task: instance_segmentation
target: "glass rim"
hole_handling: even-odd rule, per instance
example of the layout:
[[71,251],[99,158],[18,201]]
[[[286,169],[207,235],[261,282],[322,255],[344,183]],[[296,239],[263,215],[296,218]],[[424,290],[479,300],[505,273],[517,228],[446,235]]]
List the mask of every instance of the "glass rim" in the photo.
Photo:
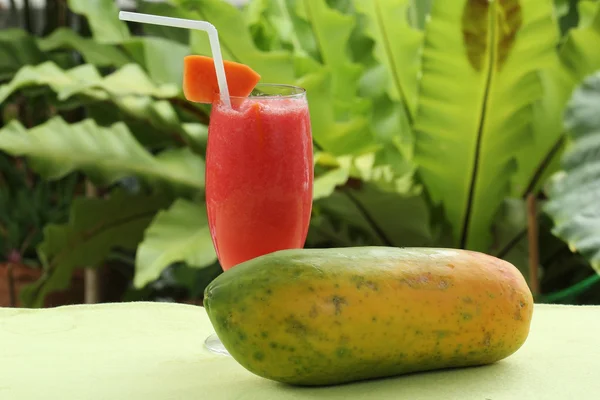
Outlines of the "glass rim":
[[[250,95],[246,96],[230,96],[231,99],[286,99],[301,98],[306,95],[306,89],[298,86],[286,84],[262,83],[258,83],[255,87]],[[254,94],[255,90],[260,90],[260,88],[278,88],[283,89],[284,93],[286,90],[290,93],[278,94]],[[219,98],[221,97],[219,93]]]

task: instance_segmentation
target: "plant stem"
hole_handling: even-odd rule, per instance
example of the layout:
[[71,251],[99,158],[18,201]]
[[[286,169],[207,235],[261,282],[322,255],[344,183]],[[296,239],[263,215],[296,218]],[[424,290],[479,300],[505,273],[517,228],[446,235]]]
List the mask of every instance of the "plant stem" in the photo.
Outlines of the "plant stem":
[[9,14],[14,21],[18,21],[16,22],[19,23],[18,12],[18,10],[16,4],[16,0],[10,0],[10,14]]
[[34,34],[32,26],[31,17],[31,12],[30,1],[28,0],[24,0],[24,23],[26,31],[30,33],[30,34]]
[[527,233],[526,229],[523,229],[512,239],[495,255],[498,258],[504,258],[521,240],[525,237]]
[[20,247],[19,252],[21,254],[25,254],[25,253],[34,237],[37,232],[37,230],[35,227],[31,227],[28,232]]
[[344,190],[344,192],[348,198],[354,205],[359,211],[371,226],[377,234],[385,246],[394,247],[392,242],[383,231],[377,224],[373,219],[366,209],[351,192],[352,189]]
[[[84,272],[84,295],[86,304],[95,304],[99,302],[99,294],[100,290],[99,283],[99,271],[95,268],[87,267]],[[89,198],[93,198],[97,197],[98,192],[95,186],[88,180],[86,180],[86,196]]]
[[84,284],[85,304],[95,304],[99,303],[99,275],[97,269],[90,268],[86,268],[84,272]]
[[[522,199],[526,199],[532,193],[533,193],[539,181],[542,177],[546,169],[550,164],[565,142],[564,133],[554,144],[535,170],[533,175],[522,195]],[[501,258],[507,254],[524,236],[526,232],[522,229],[497,255],[497,257]]]
[[43,35],[49,34],[59,27],[67,26],[68,22],[68,8],[65,0],[47,0],[45,10],[45,19],[44,24]]
[[57,0],[57,24],[59,27],[63,27],[68,25],[68,16],[69,10],[65,0]]
[[542,296],[541,301],[545,303],[550,303],[559,301],[564,299],[581,293],[600,281],[600,275],[595,274],[565,289]]
[[57,17],[56,19],[57,0],[46,0],[45,10],[44,25],[42,32],[43,37],[44,36],[52,32],[56,27],[56,23]]
[[561,135],[560,137],[552,147],[538,166],[535,171],[532,177],[523,193],[522,197],[525,198],[531,193],[533,192],[539,181],[543,175],[546,169],[551,163],[555,156],[561,148],[565,140],[565,136]]
[[[483,78],[484,85],[481,102],[481,109],[478,113],[477,120],[477,127],[474,151],[474,155],[470,169],[468,173],[468,195],[462,223],[460,238],[460,247],[464,249],[469,248],[470,238],[470,225],[473,212],[476,195],[478,188],[478,177],[480,172],[485,133],[487,124],[489,123],[490,101],[493,83],[494,67],[497,62],[497,55],[492,50],[487,57],[490,67]],[[487,36],[491,43],[495,43],[498,34],[496,24],[491,24]]]
[[13,274],[13,267],[12,263],[9,262],[7,265],[8,288],[9,296],[9,301],[10,307],[16,307],[16,299],[15,286]]
[[121,253],[116,251],[112,251],[107,258],[107,260],[118,261],[118,262],[126,264],[130,266],[135,266],[135,259],[130,256]]
[[539,230],[537,218],[537,209],[536,196],[530,193],[527,197],[527,210],[528,232],[528,242],[529,264],[529,278],[531,290],[534,297],[538,296],[539,290],[539,280],[538,276],[539,260],[539,247],[538,243],[539,239]]
[[209,116],[202,110],[196,107],[188,101],[178,98],[173,98],[169,100],[173,105],[177,105],[186,111],[194,115],[198,120],[200,122],[204,124],[209,124]]
[[15,158],[15,167],[21,172],[25,175],[25,183],[28,189],[32,189],[34,185],[33,177],[29,172],[27,166],[25,162],[22,158]]

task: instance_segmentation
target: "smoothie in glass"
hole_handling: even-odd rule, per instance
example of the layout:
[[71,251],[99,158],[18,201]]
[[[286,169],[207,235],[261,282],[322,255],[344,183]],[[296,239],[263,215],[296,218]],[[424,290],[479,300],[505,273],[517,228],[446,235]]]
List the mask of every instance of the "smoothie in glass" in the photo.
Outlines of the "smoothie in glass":
[[313,169],[313,155],[311,129],[308,106],[304,90],[293,86],[259,84],[256,88],[261,94],[243,98],[232,98],[233,108],[228,108],[217,100],[213,105],[209,126],[206,173],[206,199],[209,223],[212,239],[222,267],[226,270],[244,261],[279,250],[303,247],[307,235],[312,203]]

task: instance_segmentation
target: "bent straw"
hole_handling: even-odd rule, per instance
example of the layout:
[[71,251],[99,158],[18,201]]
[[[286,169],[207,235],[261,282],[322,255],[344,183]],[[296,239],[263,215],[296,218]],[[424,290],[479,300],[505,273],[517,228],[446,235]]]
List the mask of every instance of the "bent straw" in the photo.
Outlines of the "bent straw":
[[159,16],[148,14],[120,11],[119,16],[120,20],[166,26],[204,31],[208,34],[211,50],[215,67],[218,85],[221,98],[227,107],[231,107],[229,92],[224,67],[223,60],[220,48],[217,29],[211,23],[204,21],[193,20],[169,17]]

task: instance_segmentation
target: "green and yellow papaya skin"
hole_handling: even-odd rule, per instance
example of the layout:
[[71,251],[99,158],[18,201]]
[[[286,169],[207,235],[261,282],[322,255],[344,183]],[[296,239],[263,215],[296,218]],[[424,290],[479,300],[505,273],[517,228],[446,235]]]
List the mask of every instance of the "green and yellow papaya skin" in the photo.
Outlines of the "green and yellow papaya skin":
[[243,263],[220,275],[206,288],[204,305],[217,334],[234,359],[251,372],[264,378],[296,385],[328,385],[428,370],[489,364],[507,357],[520,348],[528,336],[533,309],[533,298],[522,274],[510,263],[485,254],[464,250],[424,248],[358,247],[338,249],[308,249],[279,251]]

